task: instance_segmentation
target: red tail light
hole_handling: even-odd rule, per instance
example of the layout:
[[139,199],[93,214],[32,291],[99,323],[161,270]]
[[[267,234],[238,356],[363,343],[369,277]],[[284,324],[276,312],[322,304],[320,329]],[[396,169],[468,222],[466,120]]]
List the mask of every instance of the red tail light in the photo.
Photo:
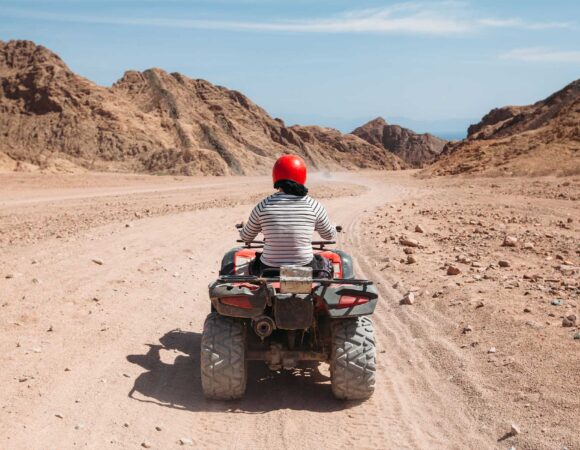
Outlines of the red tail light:
[[246,309],[251,309],[252,305],[248,296],[234,296],[230,297],[220,297],[220,303],[231,306]]
[[369,301],[369,299],[365,297],[361,297],[345,295],[340,297],[339,304],[338,302],[337,308],[347,308],[356,306],[370,302]]

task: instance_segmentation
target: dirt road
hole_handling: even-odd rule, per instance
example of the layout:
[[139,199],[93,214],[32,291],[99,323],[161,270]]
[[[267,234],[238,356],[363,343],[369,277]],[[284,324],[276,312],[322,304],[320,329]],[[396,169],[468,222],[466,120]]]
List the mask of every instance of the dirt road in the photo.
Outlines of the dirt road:
[[423,198],[427,192],[407,175],[341,174],[313,183],[314,192],[321,194],[333,220],[346,228],[338,244],[354,256],[359,274],[377,281],[382,301],[374,317],[379,351],[378,385],[374,397],[362,404],[340,403],[331,396],[327,367],[272,374],[259,365],[251,366],[247,394],[244,400],[226,403],[205,401],[201,393],[199,369],[200,332],[209,307],[206,285],[216,277],[219,261],[237,238],[233,224],[247,217],[252,203],[269,190],[268,178],[176,179],[103,177],[87,182],[72,178],[48,191],[41,180],[27,182],[25,191],[11,178],[0,179],[5,188],[0,190],[0,349],[4,355],[0,379],[0,449],[89,448],[173,448],[190,445],[196,448],[422,448],[509,448],[513,441],[498,441],[498,428],[510,426],[492,421],[494,402],[473,402],[473,394],[456,380],[465,373],[464,358],[459,348],[438,325],[446,320],[443,314],[421,316],[403,311],[399,304],[401,290],[393,287],[400,278],[396,272],[381,268],[375,252],[376,242],[364,223],[382,205]]

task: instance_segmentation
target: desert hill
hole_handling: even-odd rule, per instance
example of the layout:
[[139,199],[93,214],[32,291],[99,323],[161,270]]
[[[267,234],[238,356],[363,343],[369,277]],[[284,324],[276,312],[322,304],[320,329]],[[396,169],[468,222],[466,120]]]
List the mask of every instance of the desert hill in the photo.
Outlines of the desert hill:
[[353,134],[376,146],[381,147],[393,153],[414,167],[421,167],[432,162],[439,154],[443,149],[447,141],[441,139],[428,133],[424,134],[418,134],[406,128],[396,125],[389,125],[381,116],[355,129],[352,133]]
[[190,79],[178,73],[168,73],[159,69],[150,69],[143,72],[129,71],[110,88],[100,86],[72,72],[56,54],[29,41],[0,42],[0,128],[3,132],[0,147],[0,165],[10,168],[48,167],[73,170],[79,167],[92,170],[131,171],[155,173],[204,174],[214,175],[267,173],[277,155],[290,152],[302,155],[315,169],[399,169],[407,166],[397,157],[354,136],[344,135],[335,130],[312,127],[287,127],[281,120],[273,118],[241,93],[198,79]]
[[440,175],[466,173],[529,175],[556,174],[560,175],[580,173],[580,80],[576,80],[547,98],[527,106],[510,106],[494,109],[484,116],[480,122],[469,127],[467,139],[456,143],[449,143],[443,151],[438,161],[426,169],[424,173]]

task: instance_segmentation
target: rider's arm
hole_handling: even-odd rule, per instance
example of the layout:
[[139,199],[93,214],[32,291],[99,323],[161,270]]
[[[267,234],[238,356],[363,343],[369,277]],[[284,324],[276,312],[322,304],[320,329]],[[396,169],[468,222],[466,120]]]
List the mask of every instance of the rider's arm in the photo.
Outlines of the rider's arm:
[[260,215],[262,202],[253,209],[248,221],[240,231],[240,239],[245,242],[249,242],[255,239],[256,237],[261,231]]
[[316,220],[315,231],[317,231],[323,239],[328,240],[332,240],[336,238],[336,230],[334,226],[332,226],[325,209],[320,203],[316,202],[315,206]]

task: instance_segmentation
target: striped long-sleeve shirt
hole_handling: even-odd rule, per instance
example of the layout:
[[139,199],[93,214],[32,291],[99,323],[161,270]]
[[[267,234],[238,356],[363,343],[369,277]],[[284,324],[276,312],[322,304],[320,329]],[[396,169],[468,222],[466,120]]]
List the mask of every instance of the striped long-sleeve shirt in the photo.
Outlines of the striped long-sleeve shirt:
[[331,225],[325,209],[319,202],[308,196],[301,197],[278,192],[266,198],[256,205],[251,214],[247,223],[240,231],[240,238],[247,242],[253,240],[261,231],[264,235],[265,245],[261,259],[264,264],[273,267],[278,267],[291,264],[302,265],[308,264],[313,258],[311,241],[316,230],[322,238],[328,240],[334,239],[336,235],[335,227]]

